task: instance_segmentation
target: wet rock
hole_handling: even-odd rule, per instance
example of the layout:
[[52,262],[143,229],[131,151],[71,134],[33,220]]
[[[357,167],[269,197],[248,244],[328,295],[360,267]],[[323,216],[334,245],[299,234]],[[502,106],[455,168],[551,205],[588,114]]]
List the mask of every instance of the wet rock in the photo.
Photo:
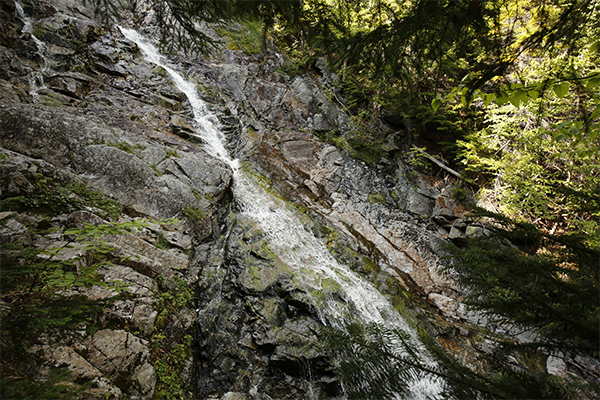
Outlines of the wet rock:
[[78,99],[82,99],[89,93],[93,86],[97,86],[99,83],[94,84],[88,76],[76,73],[63,73],[63,74],[51,76],[45,79],[47,87],[62,94]]
[[292,398],[317,398],[331,382],[321,382],[322,372],[329,369],[330,364],[324,354],[315,333],[319,325],[310,304],[310,297],[292,281],[291,271],[269,249],[264,237],[264,233],[257,229],[251,219],[239,216],[229,232],[227,251],[224,258],[215,253],[201,271],[199,307],[198,313],[200,326],[199,387],[200,394],[237,392],[257,398],[280,398],[285,393]]
[[[115,39],[108,31],[82,16],[91,10],[79,5],[76,16],[66,3],[59,3],[59,10],[37,26],[44,33],[36,36],[46,44],[40,50],[31,35],[21,35],[16,25],[17,53],[0,45],[0,165],[2,198],[28,195],[36,190],[39,179],[51,178],[67,187],[72,183],[93,189],[121,203],[128,214],[121,221],[142,215],[153,220],[182,215],[184,207],[194,208],[204,213],[203,220],[195,224],[182,223],[125,237],[105,237],[115,249],[109,256],[112,263],[98,268],[99,276],[109,285],[61,291],[63,296],[85,295],[91,300],[106,300],[118,294],[110,285],[116,280],[128,285],[120,297],[92,319],[95,326],[89,329],[105,328],[85,340],[85,326],[76,326],[76,335],[47,335],[31,348],[45,350],[37,353],[43,366],[23,365],[33,379],[45,379],[49,368],[67,366],[76,382],[93,384],[82,396],[95,399],[114,397],[151,398],[158,378],[150,362],[148,344],[132,333],[149,339],[155,331],[157,317],[156,302],[161,290],[174,289],[175,276],[181,277],[188,267],[188,255],[180,250],[191,250],[193,241],[206,243],[212,232],[213,219],[229,189],[232,173],[227,166],[191,144],[172,135],[166,127],[174,110],[183,110],[185,99],[160,70],[134,60],[133,48]],[[97,209],[88,207],[73,213],[56,216],[50,219],[30,218],[23,214],[8,220],[1,238],[12,241],[29,234],[27,227],[54,231],[43,236],[37,235],[34,242],[40,249],[66,245],[69,239],[61,234],[65,229],[108,223]],[[178,309],[159,330],[165,335],[164,347],[172,347],[193,329],[196,313],[188,308]],[[76,261],[80,267],[96,261],[78,244],[54,257],[55,261]],[[170,158],[180,158],[176,174],[158,169],[156,165]],[[188,358],[178,375],[191,386],[192,361]],[[156,242],[159,232],[166,240],[166,250],[158,249],[149,242]],[[121,265],[121,256],[130,257],[130,265]],[[8,33],[4,28],[0,34],[1,44]],[[158,287],[159,276],[165,276],[164,286]],[[2,302],[3,316],[11,307]]]
[[[194,205],[200,201],[203,207],[220,200],[228,190],[231,182],[231,172],[228,167],[201,151],[185,155],[176,160],[181,172],[178,176],[170,174],[158,176],[151,166],[136,156],[118,148],[124,143],[130,147],[141,146],[147,149],[148,145],[136,138],[131,138],[132,145],[124,141],[124,135],[117,137],[113,130],[96,121],[72,115],[58,110],[24,106],[24,108],[3,108],[0,112],[2,145],[7,148],[34,158],[40,158],[60,168],[68,168],[84,177],[89,183],[133,209],[140,215],[162,218],[174,217],[185,205]],[[96,144],[97,143],[114,143],[114,145]],[[195,195],[194,191],[199,194],[200,198]]]

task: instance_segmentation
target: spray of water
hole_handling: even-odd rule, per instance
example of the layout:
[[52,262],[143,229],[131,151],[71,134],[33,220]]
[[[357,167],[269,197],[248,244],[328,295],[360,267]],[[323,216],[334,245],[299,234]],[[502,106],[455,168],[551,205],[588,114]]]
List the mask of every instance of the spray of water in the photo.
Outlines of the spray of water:
[[[234,173],[234,194],[242,212],[251,217],[262,229],[268,237],[270,249],[297,274],[296,278],[308,293],[322,290],[325,282],[332,282],[343,291],[344,301],[331,297],[323,299],[318,305],[323,323],[342,328],[355,317],[362,323],[376,323],[404,330],[415,339],[415,346],[422,349],[423,359],[434,365],[424,348],[416,340],[416,335],[399,314],[373,285],[363,279],[347,267],[337,262],[327,249],[326,245],[304,227],[295,209],[266,191],[239,167],[239,161],[231,158],[226,150],[224,137],[219,128],[219,121],[208,109],[197,93],[196,85],[185,79],[167,63],[154,46],[134,30],[120,28],[126,38],[136,43],[147,60],[161,67],[167,71],[178,88],[186,94],[192,106],[197,127],[197,135],[206,145],[206,150],[214,156],[230,165]],[[442,391],[443,383],[437,379],[421,378],[413,383],[412,398],[416,399],[436,397]]]

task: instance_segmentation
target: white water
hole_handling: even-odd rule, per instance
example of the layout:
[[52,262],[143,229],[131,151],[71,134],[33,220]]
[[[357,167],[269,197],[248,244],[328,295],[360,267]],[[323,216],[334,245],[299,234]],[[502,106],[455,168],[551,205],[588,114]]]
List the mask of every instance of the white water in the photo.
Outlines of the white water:
[[[206,144],[206,151],[230,165],[234,173],[234,195],[244,213],[252,218],[268,236],[270,249],[293,270],[297,271],[296,281],[309,293],[315,290],[321,292],[324,288],[324,281],[334,282],[341,287],[346,302],[330,299],[319,305],[322,322],[337,327],[343,327],[353,316],[362,323],[376,323],[406,331],[414,338],[415,347],[422,350],[422,362],[434,365],[423,346],[416,339],[416,335],[397,312],[373,285],[363,279],[347,267],[338,263],[327,249],[326,245],[304,227],[294,209],[267,192],[239,167],[239,160],[232,160],[225,147],[225,139],[219,128],[219,121],[208,109],[197,93],[195,84],[186,80],[170,66],[153,45],[135,31],[120,27],[122,32],[126,38],[136,43],[147,60],[165,69],[169,74],[178,88],[186,94],[192,106],[197,128],[197,134]],[[423,378],[411,383],[413,399],[438,398],[443,388],[443,381],[433,378]]]
[[23,22],[23,26],[21,32],[23,35],[28,34],[36,44],[37,50],[35,54],[39,56],[42,60],[41,69],[41,73],[36,71],[29,74],[28,78],[31,89],[30,94],[35,99],[37,99],[39,90],[46,88],[44,81],[43,72],[46,71],[45,44],[34,35],[31,20],[25,14],[21,4],[19,1],[14,1],[17,17]]

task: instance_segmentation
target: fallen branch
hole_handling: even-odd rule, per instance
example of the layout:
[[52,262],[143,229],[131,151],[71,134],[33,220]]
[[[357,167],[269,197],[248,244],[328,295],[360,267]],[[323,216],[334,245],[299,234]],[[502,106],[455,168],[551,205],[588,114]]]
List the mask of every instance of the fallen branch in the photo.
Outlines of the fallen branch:
[[450,168],[440,161],[435,158],[424,151],[415,146],[412,146],[412,150],[413,149],[417,151],[441,168],[446,171],[459,178],[464,180],[460,173]]

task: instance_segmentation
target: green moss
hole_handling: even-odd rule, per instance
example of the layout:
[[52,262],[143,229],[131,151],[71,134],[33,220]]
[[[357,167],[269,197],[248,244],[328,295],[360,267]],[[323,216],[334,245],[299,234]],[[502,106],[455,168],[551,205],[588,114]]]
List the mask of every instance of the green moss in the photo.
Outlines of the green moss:
[[0,210],[27,211],[31,211],[43,214],[54,215],[71,212],[88,207],[93,207],[103,210],[105,213],[104,217],[117,219],[122,212],[122,206],[116,201],[111,199],[99,192],[93,190],[83,183],[73,182],[66,183],[58,179],[41,175],[37,175],[32,183],[36,190],[23,196],[10,197],[4,198],[0,201]]
[[175,288],[165,291],[159,294],[158,300],[155,304],[155,308],[158,313],[150,343],[152,357],[151,361],[157,376],[157,381],[154,394],[154,399],[173,399],[191,398],[191,388],[188,387],[189,383],[182,379],[188,361],[192,356],[192,348],[193,338],[190,332],[185,333],[177,344],[166,340],[166,330],[170,315],[176,315],[185,307],[191,305],[193,293],[188,284],[180,278],[174,277]]
[[205,218],[206,216],[206,212],[198,207],[186,206],[181,211],[182,214],[189,220],[193,222],[195,221],[199,221]]
[[231,50],[240,50],[249,55],[261,53],[261,49],[264,37],[263,33],[262,22],[257,20],[255,21],[245,21],[238,27],[226,27],[216,28],[217,33],[222,37],[230,39],[226,42],[226,47]]
[[344,150],[348,152],[352,157],[360,159],[371,164],[378,164],[386,153],[383,147],[383,142],[363,134],[357,134],[346,139],[337,132],[331,131],[329,132],[315,132],[315,135],[322,141]]
[[383,194],[379,193],[373,193],[368,195],[368,201],[370,204],[381,203],[385,203],[385,197]]
[[179,155],[176,150],[170,148],[166,148],[165,151],[167,157],[179,157]]
[[132,145],[126,142],[117,142],[115,143],[106,143],[106,145],[110,146],[115,147],[125,152],[135,155],[137,149],[138,150],[145,150],[146,148],[147,147],[139,144]]
[[67,190],[69,190],[83,198],[85,205],[101,209],[106,212],[106,216],[116,220],[122,214],[123,206],[115,200],[109,198],[103,194],[90,188],[86,185],[81,183],[70,183],[66,185]]
[[161,176],[164,174],[160,171],[159,171],[156,164],[151,164],[150,166],[157,175],[157,176]]
[[40,95],[38,98],[38,102],[45,105],[57,107],[62,106],[66,103],[56,94],[54,93],[48,93],[46,94]]
[[48,378],[44,381],[36,381],[26,376],[22,376],[13,371],[8,371],[3,368],[2,378],[0,386],[0,398],[5,399],[76,399],[80,398],[82,392],[90,387],[91,382],[81,385],[73,383],[73,378],[71,378],[71,372],[65,367],[61,368],[52,368],[48,374]]

